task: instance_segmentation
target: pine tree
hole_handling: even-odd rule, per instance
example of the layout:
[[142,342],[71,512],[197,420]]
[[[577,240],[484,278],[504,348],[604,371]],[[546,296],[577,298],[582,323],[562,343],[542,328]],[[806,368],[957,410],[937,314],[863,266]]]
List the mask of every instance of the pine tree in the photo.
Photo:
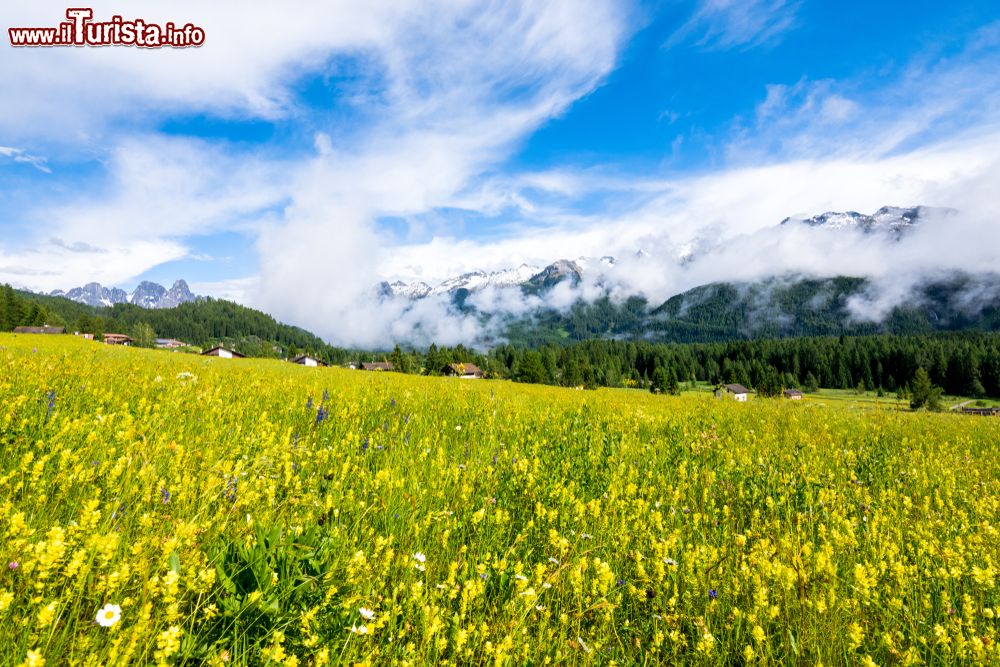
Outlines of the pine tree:
[[915,410],[925,408],[932,411],[936,411],[940,409],[940,398],[942,393],[942,389],[932,384],[930,376],[924,368],[918,368],[910,385],[909,391],[911,408]]

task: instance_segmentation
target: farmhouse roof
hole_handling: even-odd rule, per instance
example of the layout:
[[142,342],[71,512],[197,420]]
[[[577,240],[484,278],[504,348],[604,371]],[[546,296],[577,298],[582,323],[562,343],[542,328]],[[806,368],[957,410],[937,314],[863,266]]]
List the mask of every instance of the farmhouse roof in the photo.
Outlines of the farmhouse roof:
[[204,356],[219,356],[219,351],[224,350],[228,352],[235,358],[245,358],[245,355],[239,353],[223,346],[216,346],[201,353]]
[[482,370],[476,365],[472,363],[452,363],[447,366],[458,374],[464,374],[468,375],[473,374],[481,374]]
[[750,390],[740,384],[725,384],[724,387],[729,393],[738,394],[748,394]]
[[313,355],[301,354],[291,360],[293,364],[294,363],[299,364],[303,364],[306,359],[313,359],[319,364],[326,366],[327,364]]
[[393,364],[390,362],[384,361],[382,362],[365,362],[361,364],[361,369],[369,371],[393,371]]

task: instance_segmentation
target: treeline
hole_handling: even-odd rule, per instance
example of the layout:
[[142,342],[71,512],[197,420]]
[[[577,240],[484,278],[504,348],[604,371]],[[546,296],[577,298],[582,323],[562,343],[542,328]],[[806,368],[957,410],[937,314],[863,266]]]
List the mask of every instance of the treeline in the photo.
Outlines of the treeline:
[[1,285],[0,290],[0,331],[10,331],[19,326],[41,326],[49,322],[50,316],[47,310],[37,303],[22,298],[8,285]]
[[1000,333],[953,333],[916,336],[877,335],[853,337],[817,337],[738,341],[722,343],[679,344],[602,340],[587,341],[564,346],[546,345],[531,350],[505,345],[480,355],[464,348],[431,348],[425,353],[396,350],[386,357],[399,370],[439,374],[448,362],[472,362],[480,366],[489,377],[508,378],[516,381],[571,386],[648,388],[654,383],[672,385],[674,380],[681,382],[737,383],[770,393],[781,388],[816,389],[820,387],[895,392],[911,385],[919,369],[924,369],[933,383],[953,395],[1000,397]]

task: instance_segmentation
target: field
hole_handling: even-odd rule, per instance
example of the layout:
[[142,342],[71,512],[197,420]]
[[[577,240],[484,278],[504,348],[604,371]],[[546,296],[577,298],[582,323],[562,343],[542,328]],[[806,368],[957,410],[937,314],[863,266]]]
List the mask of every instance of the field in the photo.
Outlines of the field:
[[210,359],[166,352],[114,348],[67,337],[0,336],[0,664],[322,665],[327,664],[880,664],[1000,664],[1000,532],[1000,419],[900,412],[890,407],[853,411],[833,401],[755,400],[743,405],[695,393],[670,398],[639,391],[589,391],[300,367],[273,361]]

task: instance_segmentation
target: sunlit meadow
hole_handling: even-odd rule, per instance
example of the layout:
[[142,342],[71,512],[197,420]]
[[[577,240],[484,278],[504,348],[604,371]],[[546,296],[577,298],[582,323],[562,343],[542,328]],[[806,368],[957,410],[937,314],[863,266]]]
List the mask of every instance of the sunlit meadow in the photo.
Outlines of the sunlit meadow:
[[743,404],[693,394],[675,398],[625,390],[576,391],[545,387],[308,368],[272,361],[207,359],[185,354],[114,348],[67,337],[0,336],[0,664],[324,665],[329,664],[972,664],[997,663],[1000,544],[1000,420],[758,400]]

